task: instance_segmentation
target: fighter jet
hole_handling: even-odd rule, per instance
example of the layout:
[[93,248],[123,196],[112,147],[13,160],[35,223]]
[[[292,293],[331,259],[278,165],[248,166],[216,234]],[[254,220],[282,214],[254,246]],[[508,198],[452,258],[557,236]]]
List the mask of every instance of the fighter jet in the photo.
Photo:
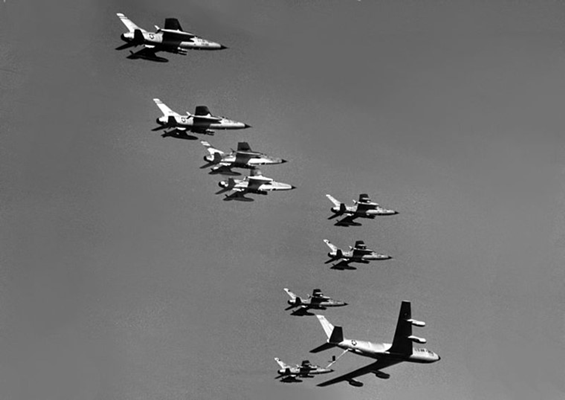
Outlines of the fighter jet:
[[200,141],[206,147],[209,154],[203,157],[207,164],[200,168],[207,168],[212,166],[210,173],[219,173],[225,175],[241,175],[240,173],[232,171],[232,168],[244,168],[251,169],[261,165],[268,165],[286,163],[285,159],[271,157],[259,152],[252,151],[247,142],[239,142],[236,150],[227,154],[213,147],[206,141]]
[[122,13],[117,13],[117,15],[129,31],[121,35],[121,39],[127,43],[116,48],[118,50],[140,46],[145,46],[142,50],[135,52],[130,51],[128,58],[135,59],[139,58],[162,62],[167,62],[168,60],[164,58],[156,56],[156,52],[163,51],[177,54],[186,55],[188,50],[192,49],[197,50],[217,50],[226,49],[226,47],[218,43],[206,40],[187,32],[183,31],[178,20],[174,18],[165,18],[165,27],[162,29],[155,25],[156,32],[149,32],[141,28],[135,24]]
[[[245,129],[251,126],[241,122],[234,121],[220,116],[213,116],[210,112],[207,106],[196,106],[194,115],[187,111],[186,115],[182,115],[172,110],[159,99],[155,98],[154,101],[164,115],[155,120],[160,126],[152,130],[155,131],[169,129],[172,131],[186,131],[204,134],[213,135],[214,129],[221,130],[226,130]],[[171,133],[169,131],[166,135]]]
[[284,310],[288,310],[299,307],[290,314],[302,316],[305,315],[315,315],[307,311],[310,309],[315,309],[324,310],[328,307],[339,307],[349,305],[346,302],[334,300],[327,296],[323,295],[320,289],[314,289],[312,295],[308,295],[308,298],[302,298],[296,295],[287,288],[283,289],[291,298],[288,302],[289,306]]
[[222,189],[215,194],[219,194],[232,191],[234,192],[225,196],[224,200],[253,201],[253,199],[245,197],[245,194],[249,193],[267,195],[269,191],[291,190],[296,188],[289,184],[277,182],[270,178],[264,177],[258,169],[253,169],[250,176],[247,176],[242,180],[230,178],[227,180],[219,182],[219,185]]
[[318,386],[328,386],[346,380],[351,386],[363,386],[362,382],[354,379],[358,377],[370,373],[381,379],[388,379],[390,375],[380,370],[402,362],[422,363],[427,364],[437,362],[442,358],[435,353],[424,348],[413,348],[412,341],[421,344],[426,343],[426,339],[412,335],[412,326],[425,327],[425,322],[412,319],[411,314],[411,302],[403,301],[401,305],[400,312],[392,344],[386,343],[376,343],[344,338],[342,326],[333,326],[323,315],[316,315],[328,338],[326,343],[312,350],[311,353],[315,353],[332,348],[337,347],[344,349],[344,353],[349,352],[365,357],[376,359],[377,361],[331,380],[318,384]]
[[323,368],[319,366],[311,364],[310,361],[306,360],[302,361],[302,363],[293,367],[286,364],[281,360],[275,356],[275,360],[278,364],[282,368],[278,370],[278,376],[274,378],[277,379],[282,378],[280,382],[303,382],[297,378],[313,378],[313,375],[324,374],[334,372],[329,367]]
[[329,260],[325,262],[326,264],[339,261],[331,267],[337,269],[356,269],[348,264],[353,262],[366,264],[371,261],[380,260],[387,260],[392,258],[391,256],[377,253],[372,250],[368,249],[363,241],[356,241],[354,247],[349,246],[349,251],[344,251],[338,248],[326,239],[324,241],[331,251],[328,254]]
[[367,194],[360,194],[358,201],[353,200],[353,206],[347,206],[343,203],[340,202],[330,195],[326,193],[326,197],[335,205],[330,209],[334,214],[327,219],[333,219],[345,215],[345,217],[337,222],[336,225],[341,226],[362,225],[359,223],[353,221],[357,218],[366,218],[373,219],[377,216],[386,215],[394,215],[399,213],[393,210],[383,208],[376,203],[371,201]]

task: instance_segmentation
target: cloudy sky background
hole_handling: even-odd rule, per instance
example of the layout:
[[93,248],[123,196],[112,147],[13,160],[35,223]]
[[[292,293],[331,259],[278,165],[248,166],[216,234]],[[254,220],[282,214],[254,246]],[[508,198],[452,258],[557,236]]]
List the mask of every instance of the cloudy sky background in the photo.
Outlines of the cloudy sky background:
[[[228,0],[182,1],[8,0],[0,5],[0,221],[0,392],[3,399],[53,400],[246,399],[282,398],[345,399],[562,399],[565,392],[565,274],[564,270],[565,142],[565,3],[553,1],[480,1]],[[411,300],[414,317],[427,322],[427,328],[415,330],[443,360],[433,365],[402,364],[390,368],[388,382],[365,375],[362,389],[343,384],[324,389],[314,387],[323,377],[290,386],[276,382],[275,355],[292,364],[307,358],[324,365],[335,352],[307,353],[326,339],[315,318],[288,316],[284,286],[304,296],[316,287],[351,305],[324,313],[331,322],[343,326],[346,337],[378,341],[391,341],[401,300]],[[246,139],[254,149],[291,160],[286,165],[263,168],[263,174],[299,187],[295,191],[258,197],[254,203],[224,202],[216,195],[218,178],[200,170],[205,152],[199,142],[165,138],[151,131],[159,113],[151,99],[157,96],[178,112],[206,103],[216,113],[254,125],[252,130],[219,133],[205,139],[225,150]],[[222,52],[189,52],[188,57],[166,54],[167,64],[126,59],[127,51],[115,51],[124,28],[114,13],[123,12],[146,30],[172,16],[179,19],[184,29],[229,46]],[[331,225],[326,192],[348,202],[362,191],[400,215],[364,222],[362,227],[341,228]],[[344,247],[358,240],[395,258],[344,272],[328,269],[324,237]],[[343,374],[371,361],[348,354],[334,366]]]

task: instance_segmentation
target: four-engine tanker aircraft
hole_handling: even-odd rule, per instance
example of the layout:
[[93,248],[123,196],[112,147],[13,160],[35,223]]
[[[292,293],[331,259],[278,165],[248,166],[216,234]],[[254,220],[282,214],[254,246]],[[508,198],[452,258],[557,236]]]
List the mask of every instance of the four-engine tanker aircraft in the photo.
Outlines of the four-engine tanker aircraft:
[[380,254],[372,250],[368,249],[363,241],[356,241],[354,247],[350,247],[350,251],[344,251],[338,248],[326,239],[324,241],[331,251],[327,254],[331,258],[324,263],[328,264],[338,260],[338,263],[333,265],[332,268],[337,269],[356,269],[348,264],[353,262],[367,264],[371,261],[380,260],[387,260],[392,258],[390,255]]
[[206,141],[200,142],[206,147],[209,154],[204,156],[204,160],[208,163],[200,168],[207,168],[212,166],[210,173],[217,173],[227,175],[241,175],[240,173],[231,171],[231,168],[244,168],[251,169],[261,165],[269,165],[286,163],[285,159],[271,157],[259,152],[252,151],[247,142],[239,142],[236,151],[232,150],[231,153],[226,153],[213,147]]
[[282,368],[278,370],[278,376],[274,378],[277,379],[282,378],[280,382],[303,382],[297,378],[313,378],[313,375],[324,374],[333,372],[333,370],[329,368],[331,364],[325,368],[312,364],[307,360],[302,361],[301,365],[292,366],[286,365],[283,361],[276,357],[275,356],[275,360],[278,364]]
[[314,289],[312,295],[308,295],[308,298],[302,298],[296,295],[287,288],[283,289],[291,298],[288,302],[289,306],[284,310],[288,310],[299,307],[290,314],[295,315],[316,315],[308,312],[309,309],[313,309],[324,310],[328,307],[339,307],[349,305],[346,302],[334,300],[327,296],[323,295],[320,289]]
[[386,343],[376,343],[344,338],[342,326],[333,326],[322,314],[317,316],[328,338],[327,342],[311,351],[312,354],[335,347],[343,348],[347,352],[378,360],[373,363],[328,381],[318,384],[318,386],[326,386],[345,381],[354,386],[363,386],[362,382],[354,379],[358,377],[370,373],[381,379],[388,379],[390,375],[380,370],[402,362],[422,363],[426,364],[435,362],[441,359],[439,355],[424,348],[413,348],[412,342],[423,344],[427,341],[423,338],[412,335],[412,326],[425,327],[425,322],[412,319],[410,302],[403,301],[401,306],[395,333],[392,344]]
[[219,130],[233,130],[250,128],[250,125],[241,122],[230,120],[224,117],[212,115],[207,106],[196,106],[194,114],[187,112],[185,116],[174,111],[166,105],[159,98],[152,99],[164,115],[155,120],[160,126],[152,130],[155,131],[169,129],[172,131],[166,132],[164,136],[169,135],[173,131],[188,131],[190,132],[213,135],[214,129]]
[[372,202],[367,194],[360,194],[358,200],[353,200],[353,206],[348,206],[340,202],[330,195],[326,193],[326,197],[335,205],[330,209],[334,214],[327,219],[333,219],[344,215],[346,217],[336,222],[336,226],[342,226],[361,225],[360,223],[353,221],[357,218],[366,218],[373,219],[377,216],[386,215],[393,215],[398,214],[398,212],[390,209],[386,209],[380,206],[378,203]]
[[234,192],[225,196],[224,200],[253,201],[253,199],[245,197],[245,193],[249,193],[267,195],[269,191],[278,191],[295,189],[295,187],[289,184],[277,182],[270,178],[264,177],[259,169],[253,169],[250,176],[247,176],[242,180],[230,178],[227,180],[219,182],[219,185],[222,189],[215,194],[219,194],[232,191]]
[[167,62],[168,60],[164,58],[156,56],[156,52],[163,51],[177,54],[186,55],[188,50],[219,50],[227,48],[219,43],[206,40],[187,32],[183,31],[178,20],[174,18],[165,18],[165,25],[162,29],[155,25],[156,32],[149,32],[141,28],[135,24],[122,13],[117,13],[117,15],[129,31],[121,35],[121,39],[127,43],[115,49],[120,50],[132,47],[145,46],[142,50],[136,52],[132,52],[128,58],[134,59],[138,58],[161,62]]

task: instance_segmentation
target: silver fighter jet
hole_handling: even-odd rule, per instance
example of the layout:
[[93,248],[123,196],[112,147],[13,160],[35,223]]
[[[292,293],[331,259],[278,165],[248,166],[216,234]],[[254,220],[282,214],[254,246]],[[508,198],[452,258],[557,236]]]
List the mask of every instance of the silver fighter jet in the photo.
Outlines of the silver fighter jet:
[[390,255],[380,254],[372,250],[368,249],[363,241],[356,241],[353,247],[349,246],[349,251],[344,251],[338,248],[326,239],[323,240],[330,249],[328,255],[329,259],[326,264],[337,261],[338,262],[331,267],[334,269],[357,269],[348,265],[353,262],[359,263],[363,263],[367,264],[371,261],[380,260],[387,260],[392,258]]
[[127,43],[115,49],[120,50],[132,47],[143,46],[142,50],[135,52],[130,52],[129,58],[134,59],[138,58],[161,62],[167,62],[168,60],[155,54],[160,51],[170,52],[177,54],[186,55],[188,50],[219,50],[227,48],[219,43],[206,40],[187,32],[183,31],[178,20],[174,18],[169,18],[165,19],[165,25],[163,29],[155,25],[156,32],[149,32],[141,28],[135,24],[122,13],[117,13],[117,15],[129,31],[121,35],[121,39]]
[[306,298],[302,298],[291,292],[288,288],[284,288],[284,291],[292,298],[288,301],[289,307],[285,308],[288,310],[298,308],[290,314],[299,316],[308,315],[315,315],[307,311],[311,309],[325,310],[328,307],[339,307],[348,305],[348,303],[342,301],[334,300],[327,296],[323,295],[320,289],[314,289],[312,295],[310,295]]
[[342,216],[346,216],[336,223],[336,225],[341,226],[361,225],[360,223],[353,221],[357,218],[366,218],[373,219],[377,216],[398,214],[397,211],[381,207],[378,203],[372,202],[367,194],[360,194],[358,200],[353,200],[353,206],[348,206],[340,202],[330,195],[326,193],[326,197],[335,205],[331,209],[333,215],[327,219],[333,219]]
[[344,349],[344,354],[348,352],[365,357],[376,359],[377,361],[346,374],[317,385],[320,386],[328,386],[339,382],[346,381],[353,386],[363,386],[363,383],[354,378],[371,373],[382,379],[388,379],[390,375],[380,370],[402,362],[429,364],[439,361],[441,357],[435,353],[424,348],[413,348],[413,342],[422,344],[426,343],[426,339],[412,335],[412,326],[425,327],[425,322],[412,319],[410,302],[402,301],[395,333],[392,343],[375,343],[352,339],[346,339],[343,334],[342,326],[333,326],[323,315],[316,315],[328,338],[326,343],[312,350],[311,353],[315,353],[332,348],[337,347]]
[[317,365],[311,364],[309,360],[304,360],[300,365],[292,366],[288,365],[281,360],[275,356],[275,360],[278,364],[282,368],[278,370],[278,376],[274,379],[281,379],[281,381],[286,383],[291,382],[303,382],[299,378],[313,378],[313,375],[324,374],[334,372],[329,367],[323,368]]
[[[212,115],[207,106],[196,106],[194,115],[187,111],[185,115],[177,113],[167,106],[159,98],[152,99],[164,115],[155,120],[160,126],[152,130],[154,131],[168,129],[172,131],[187,131],[197,133],[213,135],[214,130],[230,130],[245,129],[250,127],[250,125],[240,122],[228,119],[224,117]],[[170,131],[164,135],[170,135]]]
[[226,153],[213,147],[206,141],[200,141],[206,147],[209,154],[204,156],[204,160],[208,163],[200,168],[207,168],[211,166],[211,173],[217,173],[225,175],[241,175],[240,173],[232,171],[232,168],[241,168],[252,169],[261,165],[268,165],[286,163],[285,159],[271,157],[259,152],[252,151],[247,142],[238,142],[237,150],[233,150],[229,153]]
[[226,196],[223,200],[253,201],[253,199],[245,197],[245,194],[249,193],[267,195],[269,191],[278,191],[295,189],[295,187],[289,184],[277,182],[270,178],[264,177],[258,169],[251,170],[251,176],[246,176],[243,180],[230,178],[226,180],[219,182],[219,185],[222,189],[215,194],[219,194],[231,191],[233,192]]

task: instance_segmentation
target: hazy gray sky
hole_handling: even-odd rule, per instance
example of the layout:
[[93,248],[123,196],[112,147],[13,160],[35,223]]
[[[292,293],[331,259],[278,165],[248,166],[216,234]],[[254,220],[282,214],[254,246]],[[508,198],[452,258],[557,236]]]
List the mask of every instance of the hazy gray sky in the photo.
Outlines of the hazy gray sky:
[[[49,400],[250,399],[562,399],[565,393],[565,274],[564,270],[565,142],[565,2],[553,1],[480,1],[228,0],[182,1],[9,0],[0,4],[0,183],[0,398]],[[323,377],[290,386],[275,381],[275,355],[292,364],[305,359],[324,365],[335,352],[308,354],[326,338],[315,318],[288,316],[283,286],[303,295],[317,287],[351,305],[324,313],[331,322],[343,326],[346,337],[378,341],[391,341],[401,300],[412,300],[414,317],[428,323],[417,331],[443,359],[434,365],[401,364],[390,368],[388,382],[365,375],[362,389],[343,384],[324,389],[315,387]],[[159,113],[151,98],[157,97],[180,112],[205,103],[216,113],[254,125],[252,129],[206,137],[213,145],[227,149],[244,139],[254,148],[291,161],[286,164],[263,169],[265,175],[298,186],[296,191],[261,196],[252,203],[224,202],[215,194],[219,178],[200,170],[205,152],[199,142],[164,138],[151,130]],[[185,57],[167,54],[167,64],[126,59],[127,51],[115,51],[124,28],[114,13],[123,12],[146,30],[176,16],[185,29],[230,47],[222,52],[191,52]],[[327,221],[330,206],[325,193],[349,201],[363,191],[400,215],[366,222],[360,227],[340,228]],[[359,239],[395,259],[343,272],[328,269],[324,237],[344,247]],[[370,360],[346,354],[335,366],[339,374],[367,364]]]

